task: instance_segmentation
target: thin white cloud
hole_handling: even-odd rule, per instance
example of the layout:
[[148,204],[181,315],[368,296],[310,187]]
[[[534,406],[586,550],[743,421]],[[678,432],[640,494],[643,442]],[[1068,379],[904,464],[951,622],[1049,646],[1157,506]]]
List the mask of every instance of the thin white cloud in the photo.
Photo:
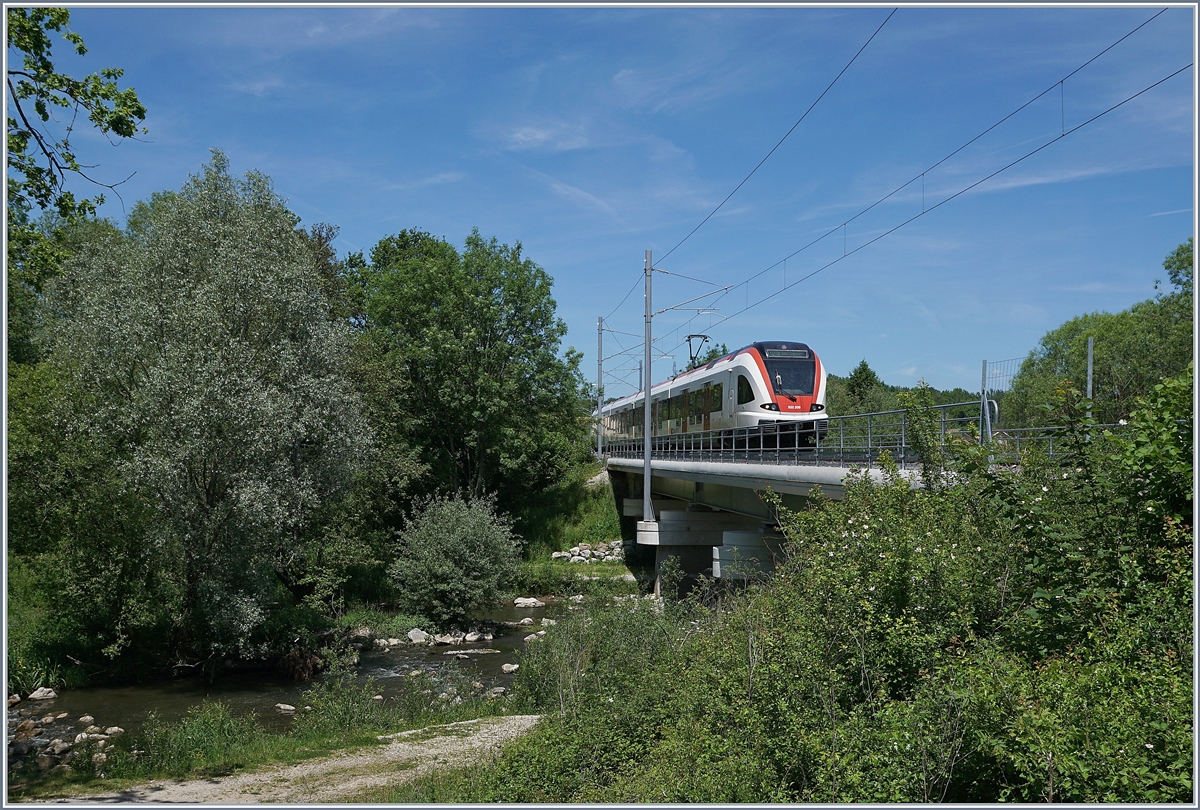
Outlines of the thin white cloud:
[[584,148],[589,145],[588,137],[584,133],[582,124],[559,123],[518,125],[510,130],[504,136],[508,149],[517,150],[543,148],[555,151],[566,151]]
[[292,9],[241,9],[237,25],[228,24],[230,18],[222,17],[212,26],[211,37],[223,47],[241,50],[249,49],[265,59],[279,58],[288,54],[316,49],[331,50],[362,41],[391,37],[406,29],[430,30],[439,27],[439,18],[423,9],[387,8],[359,9],[320,9],[306,10]]
[[230,83],[230,86],[234,91],[251,95],[261,98],[272,92],[284,87],[285,83],[283,79],[277,76],[268,76],[256,80]]
[[610,205],[593,195],[581,189],[551,177],[543,175],[548,186],[559,195],[581,207],[599,210],[621,223],[625,224]]
[[1148,215],[1148,218],[1183,213],[1190,213],[1193,209],[1190,207],[1186,208],[1169,211],[1160,212]]
[[389,184],[381,187],[385,191],[403,190],[442,185],[459,182],[466,177],[462,172],[448,171],[406,182]]

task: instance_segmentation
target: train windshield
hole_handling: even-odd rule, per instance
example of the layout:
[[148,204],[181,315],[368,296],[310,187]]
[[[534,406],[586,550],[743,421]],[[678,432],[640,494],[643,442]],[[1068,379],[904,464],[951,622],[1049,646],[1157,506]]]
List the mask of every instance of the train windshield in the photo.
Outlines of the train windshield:
[[815,362],[811,354],[806,350],[766,349],[764,359],[770,381],[775,393],[788,396],[812,396],[815,382]]

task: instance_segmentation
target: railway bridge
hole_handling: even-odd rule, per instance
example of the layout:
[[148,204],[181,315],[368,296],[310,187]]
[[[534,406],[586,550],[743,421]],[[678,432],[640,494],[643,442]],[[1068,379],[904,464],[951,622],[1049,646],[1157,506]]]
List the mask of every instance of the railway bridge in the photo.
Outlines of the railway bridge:
[[[703,574],[724,579],[745,580],[772,570],[782,548],[774,514],[761,496],[770,488],[787,508],[802,509],[815,488],[834,500],[843,496],[846,477],[855,472],[882,481],[881,457],[887,452],[912,487],[921,487],[921,466],[913,441],[913,424],[905,410],[829,418],[822,432],[803,432],[803,426],[783,424],[652,436],[650,491],[655,519],[644,520],[644,448],[641,438],[612,440],[603,446],[603,455],[622,519],[622,532],[633,553],[648,562],[652,552],[657,593],[661,584],[658,574],[663,561],[672,556],[679,561],[686,578],[693,580]],[[932,416],[938,442],[979,441],[980,401],[935,406]],[[1015,460],[1024,448],[1037,443],[1053,454],[1054,428],[995,430],[991,437],[998,454]],[[990,401],[985,424],[994,422],[995,403]]]

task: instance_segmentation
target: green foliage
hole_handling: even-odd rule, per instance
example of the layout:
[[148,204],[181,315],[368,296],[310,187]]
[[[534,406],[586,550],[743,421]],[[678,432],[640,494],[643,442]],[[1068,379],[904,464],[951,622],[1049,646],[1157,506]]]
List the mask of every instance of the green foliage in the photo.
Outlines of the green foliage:
[[43,687],[61,689],[65,682],[58,666],[45,657],[33,657],[17,656],[8,660],[7,689],[10,694],[27,695]]
[[515,513],[528,495],[558,481],[587,450],[588,428],[578,352],[569,349],[562,357],[558,351],[567,326],[556,316],[549,274],[522,254],[520,244],[510,247],[471,232],[462,251],[425,233],[406,230],[375,245],[366,279],[367,346],[362,350],[360,375],[377,424],[387,425],[383,444],[416,448],[429,473],[428,485],[442,493],[464,491],[475,497],[496,492],[504,509]]
[[729,351],[725,343],[714,345],[691,361],[689,363],[686,370],[691,370],[705,365],[712,361],[728,355]]
[[1126,497],[1141,499],[1145,506],[1146,522],[1160,527],[1163,517],[1190,526],[1194,503],[1194,480],[1192,475],[1193,429],[1192,397],[1194,386],[1194,362],[1189,362],[1186,372],[1176,377],[1164,379],[1130,416],[1128,429],[1115,436],[1108,434],[1117,445],[1118,457],[1130,486],[1137,488]]
[[855,403],[863,403],[874,388],[881,385],[881,381],[873,370],[869,366],[864,358],[846,379],[846,391]]
[[[9,204],[24,212],[34,205],[42,209],[53,207],[64,217],[95,214],[95,205],[104,200],[77,200],[64,188],[67,172],[83,175],[84,166],[79,163],[70,142],[72,127],[68,125],[60,141],[43,127],[52,119],[52,106],[83,114],[99,132],[129,139],[138,133],[138,122],[143,121],[147,112],[132,89],[121,90],[116,83],[124,71],[112,67],[78,80],[56,72],[51,57],[52,43],[48,32],[61,32],[69,24],[70,14],[65,8],[8,8],[7,13],[7,48],[22,54],[21,68],[8,68],[10,111],[8,122],[8,165],[11,172],[9,182]],[[62,34],[80,56],[88,52],[80,35],[69,30]]]
[[1177,291],[1138,303],[1119,313],[1091,313],[1073,319],[1045,335],[1023,364],[1004,400],[1003,424],[1010,426],[1045,424],[1042,404],[1049,401],[1059,380],[1069,379],[1078,390],[1086,390],[1087,338],[1094,337],[1093,390],[1093,413],[1101,423],[1113,423],[1128,417],[1137,397],[1149,396],[1160,379],[1180,374],[1192,359],[1193,327],[1191,272],[1191,242],[1179,246],[1163,263]]
[[[842,501],[820,501],[805,511],[781,514],[791,556],[769,583],[717,596],[708,611],[685,603],[654,610],[647,599],[597,606],[560,623],[526,653],[514,690],[525,707],[551,713],[531,734],[508,748],[488,771],[423,787],[447,800],[493,801],[928,802],[1064,801],[1085,802],[1192,801],[1192,536],[1172,512],[1190,513],[1190,373],[1169,381],[1136,409],[1127,434],[1106,438],[1085,415],[1090,403],[1069,386],[1059,387],[1053,418],[1062,425],[1054,459],[1028,454],[1017,468],[989,467],[986,447],[956,446],[940,459],[948,475],[915,490],[886,459],[884,481],[852,476]],[[932,394],[918,389],[907,404],[918,415]],[[1160,485],[1168,490],[1148,485],[1150,470],[1163,471]]]
[[1194,258],[1193,254],[1194,238],[1190,236],[1186,243],[1181,244],[1164,260],[1163,265],[1167,271],[1170,282],[1182,293],[1188,296],[1193,295],[1194,273]]
[[[187,716],[179,723],[165,723],[152,714],[144,726],[137,748],[145,752],[136,764],[136,770],[180,776],[195,772],[206,774],[224,774],[246,763],[247,753],[264,737],[264,732],[253,716],[239,717],[232,715],[227,705],[217,702],[206,702],[188,710]],[[130,768],[134,763],[114,761],[107,769],[117,775]]]
[[442,623],[465,619],[470,611],[495,603],[515,579],[520,553],[519,539],[512,533],[510,520],[495,511],[494,503],[489,499],[433,498],[424,504],[403,530],[389,574],[395,584],[400,604],[409,612],[422,614]]
[[531,539],[525,548],[526,559],[535,560],[543,558],[553,551],[565,550],[582,543],[595,544],[620,540],[620,518],[616,510],[611,484],[589,485],[585,483],[602,468],[593,462],[577,466],[561,480],[527,501],[517,518],[517,527],[521,535]]
[[372,699],[376,692],[374,681],[370,680],[360,683],[355,681],[353,668],[336,665],[304,693],[301,699],[304,706],[312,706],[298,714],[294,722],[294,732],[303,736],[330,735],[348,729],[381,729],[385,720],[382,703]]
[[[53,228],[33,221],[34,210],[52,212],[63,223],[74,223],[93,215],[105,197],[78,199],[66,187],[69,177],[80,177],[97,185],[102,185],[88,176],[70,141],[75,122],[81,112],[96,130],[112,138],[132,138],[147,113],[133,90],[117,87],[123,71],[111,67],[78,80],[57,72],[53,66],[51,32],[59,32],[80,56],[87,52],[80,34],[67,30],[69,10],[62,8],[7,8],[6,13],[9,54],[7,139],[8,203],[7,213],[8,349],[10,363],[33,363],[38,359],[32,336],[37,326],[37,302],[48,279],[56,274],[64,258],[63,248],[56,241]],[[49,131],[55,107],[71,110],[71,124],[59,135]]]
[[295,218],[272,192],[268,178],[253,173],[240,183],[229,175],[225,157],[220,153],[177,193],[155,197],[140,213],[132,236],[104,227],[80,234],[62,271],[46,288],[47,309],[57,315],[41,329],[42,364],[11,376],[10,513],[21,522],[11,547],[19,553],[53,555],[55,581],[46,588],[61,604],[53,633],[74,654],[126,654],[210,658],[266,651],[255,638],[277,598],[281,580],[302,597],[315,569],[342,571],[361,551],[332,532],[316,531],[318,518],[347,491],[370,439],[342,370],[349,347],[349,328],[329,319],[310,249],[294,232]]

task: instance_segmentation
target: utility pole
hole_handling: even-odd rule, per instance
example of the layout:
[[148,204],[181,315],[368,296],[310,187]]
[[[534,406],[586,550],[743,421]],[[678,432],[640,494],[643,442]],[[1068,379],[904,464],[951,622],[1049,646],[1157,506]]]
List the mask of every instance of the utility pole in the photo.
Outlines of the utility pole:
[[602,449],[603,433],[603,417],[602,413],[603,401],[603,317],[598,317],[597,376],[597,457],[603,459]]
[[988,363],[986,359],[982,363],[981,398],[980,445],[991,441],[991,424],[989,404],[987,394],[988,390],[987,381],[987,375]]
[[652,504],[651,485],[651,386],[652,370],[651,353],[652,329],[652,250],[645,250],[645,321],[644,354],[644,471],[643,498],[643,521],[651,523],[656,522]]
[[1089,405],[1086,418],[1090,421],[1092,417],[1091,402],[1093,394],[1093,353],[1094,337],[1089,337],[1087,344],[1087,367],[1086,396],[1089,401]]

